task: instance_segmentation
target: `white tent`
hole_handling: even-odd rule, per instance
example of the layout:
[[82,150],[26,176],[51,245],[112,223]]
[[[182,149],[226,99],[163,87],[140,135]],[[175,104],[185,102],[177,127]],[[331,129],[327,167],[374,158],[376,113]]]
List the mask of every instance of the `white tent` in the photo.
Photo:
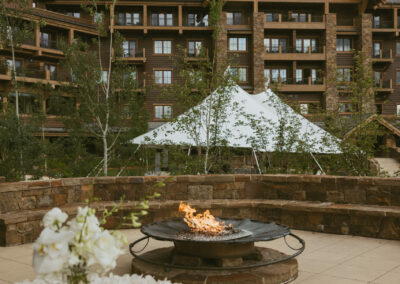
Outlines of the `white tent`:
[[[299,138],[309,141],[306,152],[315,153],[337,154],[342,152],[338,146],[339,140],[331,135],[296,112],[290,107],[282,102],[271,90],[255,95],[251,95],[236,85],[231,90],[231,96],[226,108],[226,113],[228,115],[220,129],[221,133],[225,133],[225,145],[230,147],[247,148],[254,149],[254,143],[252,138],[256,136],[256,132],[248,122],[249,118],[264,122],[266,127],[270,128],[270,132],[264,140],[263,148],[257,148],[257,151],[270,152],[275,152],[278,132],[277,127],[282,118],[283,113],[289,125],[293,123]],[[169,122],[132,140],[131,143],[142,145],[179,145],[194,146],[206,144],[206,128],[204,123],[200,119],[184,129],[175,121]],[[204,109],[210,97],[208,97],[199,105],[193,108],[198,110]],[[191,109],[176,118],[177,121],[190,117]],[[289,149],[288,152],[297,152],[296,149]],[[191,135],[191,131],[196,132],[198,135]]]

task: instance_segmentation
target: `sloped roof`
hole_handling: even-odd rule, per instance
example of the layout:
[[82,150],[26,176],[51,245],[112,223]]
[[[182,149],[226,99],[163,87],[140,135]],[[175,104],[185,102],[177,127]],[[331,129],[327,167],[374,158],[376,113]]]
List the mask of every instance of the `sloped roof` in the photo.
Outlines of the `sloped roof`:
[[[270,89],[257,95],[251,95],[236,85],[230,91],[230,100],[226,106],[226,110],[227,118],[220,127],[220,133],[223,133],[225,145],[229,147],[244,148],[254,148],[255,137],[263,140],[262,146],[257,147],[259,151],[270,152],[274,152],[277,146],[278,135],[283,133],[278,131],[281,122],[285,120],[285,127],[294,129],[294,132],[284,132],[284,140],[290,141],[292,133],[297,133],[298,140],[305,144],[306,151],[316,153],[341,153],[337,143],[340,141],[321,128],[294,111],[291,107],[282,102]],[[197,106],[189,110],[176,118],[176,121],[171,121],[159,127],[132,140],[131,143],[145,145],[182,145],[189,146],[206,145],[206,129],[203,120],[207,115],[204,110],[208,106],[211,95]],[[190,112],[195,111],[201,112],[199,118],[196,116],[200,121],[190,122]],[[292,152],[298,151],[296,141],[289,150],[289,146],[285,151]],[[177,121],[185,121],[184,129]],[[260,134],[260,129],[268,131]],[[190,135],[195,132],[198,135]],[[263,146],[263,150],[258,148]]]

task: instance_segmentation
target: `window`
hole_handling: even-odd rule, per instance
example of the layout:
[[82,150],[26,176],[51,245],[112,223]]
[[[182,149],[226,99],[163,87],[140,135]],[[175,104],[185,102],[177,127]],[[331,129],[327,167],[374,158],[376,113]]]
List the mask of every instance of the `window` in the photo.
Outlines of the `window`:
[[303,38],[305,39],[296,39],[296,52],[299,53],[306,53],[313,52],[313,53],[317,52],[317,44],[316,39],[307,39]]
[[339,68],[337,69],[339,76],[338,81],[345,82],[350,82],[351,80],[351,68]]
[[373,57],[375,58],[379,58],[381,53],[382,47],[382,43],[380,42],[374,42],[373,45]]
[[168,119],[172,117],[172,106],[168,105],[158,105],[154,106],[154,115],[155,119]]
[[292,13],[291,16],[291,20],[294,22],[307,22],[307,19],[308,17],[306,13]]
[[154,76],[155,84],[162,84],[160,85],[171,84],[172,82],[172,71],[170,70],[158,70],[154,71]]
[[37,4],[34,0],[32,3],[32,8],[36,8],[37,6]]
[[187,20],[189,21],[187,22],[188,26],[195,26],[197,27],[202,26],[204,27],[208,26],[208,15],[204,15],[193,13],[188,13]]
[[[28,114],[37,113],[41,110],[39,102],[35,95],[26,93],[22,93],[20,92],[18,97],[19,105],[19,112],[22,114]],[[15,99],[16,95],[14,92],[10,92],[8,96],[8,101],[13,104],[15,104]]]
[[127,72],[125,72],[123,76],[125,77],[123,78],[127,80],[130,79],[137,80],[137,74],[136,69],[135,71]]
[[242,13],[240,12],[228,12],[227,15],[227,24],[230,25],[239,25],[243,24],[242,19]]
[[233,77],[237,78],[237,79],[239,83],[243,83],[247,82],[247,68],[245,67],[232,67],[231,69],[231,73]]
[[229,38],[229,50],[232,51],[246,51],[247,49],[247,38]]
[[45,32],[40,32],[40,46],[42,47],[49,48],[50,46],[51,39],[51,35],[49,33]]
[[[18,76],[22,71],[22,61],[20,60],[16,60],[14,61],[15,63],[15,69]],[[7,64],[10,68],[12,73],[13,69],[13,61],[11,59],[7,59]]]
[[159,14],[153,13],[152,16],[152,25],[155,26],[173,26],[173,14],[171,13],[157,13]]
[[311,114],[313,114],[318,113],[319,105],[320,104],[316,103],[311,102],[309,103],[300,103],[300,113],[304,115]]
[[134,25],[136,26],[141,25],[140,17],[140,13],[132,12],[126,12],[124,13],[118,13],[118,25]]
[[340,102],[342,103],[338,103],[339,113],[352,113],[354,109],[354,107],[353,103],[345,102]]
[[172,41],[170,40],[158,40],[154,41],[154,54],[172,54]]
[[103,83],[107,83],[108,81],[108,71],[106,70],[102,70],[101,75],[101,82]]
[[202,41],[188,41],[188,55],[191,56],[199,56],[201,52],[202,48]]
[[50,79],[52,80],[56,80],[56,66],[51,64],[45,64],[44,66],[46,71],[48,71],[50,75]]
[[382,76],[382,73],[380,72],[374,71],[374,83],[376,87],[379,87],[380,85],[381,80]]
[[76,18],[80,18],[80,12],[66,12],[66,15],[71,16]]
[[269,22],[278,22],[279,20],[279,13],[266,13],[266,21]]
[[124,57],[135,57],[136,51],[136,41],[132,40],[128,40],[130,41],[123,41],[123,49]]
[[373,19],[373,27],[376,28],[380,28],[381,24],[381,17],[379,16],[374,16]]
[[102,23],[103,21],[103,14],[100,12],[96,12],[94,15],[94,22],[97,23]]
[[287,39],[285,38],[265,38],[264,40],[264,44],[267,53],[275,53],[279,52],[279,47],[281,47],[281,50],[284,54],[287,50]]
[[400,105],[397,105],[396,108],[396,113],[399,118],[400,116]]
[[400,56],[400,41],[399,41],[397,42],[396,43],[396,55]]
[[336,45],[336,51],[339,52],[350,52],[352,47],[351,46],[352,40],[349,38],[337,38]]
[[397,70],[396,73],[396,83],[399,84],[400,84],[400,70]]
[[275,83],[279,82],[286,83],[287,79],[287,70],[285,69],[271,69],[268,68],[264,69],[264,76],[266,79],[268,83]]

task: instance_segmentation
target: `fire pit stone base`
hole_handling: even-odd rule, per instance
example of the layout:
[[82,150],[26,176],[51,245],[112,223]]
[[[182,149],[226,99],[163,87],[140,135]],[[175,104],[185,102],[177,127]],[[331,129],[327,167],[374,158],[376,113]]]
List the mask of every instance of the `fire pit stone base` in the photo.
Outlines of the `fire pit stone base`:
[[[138,259],[133,259],[132,264],[132,273],[143,274],[149,274],[159,279],[168,279],[174,282],[185,284],[241,284],[245,283],[252,284],[273,284],[288,283],[297,278],[298,272],[298,265],[297,260],[293,258],[283,262],[274,264],[267,266],[251,269],[225,271],[199,270],[172,269],[146,263]],[[164,263],[169,263],[173,247],[156,249],[142,255],[151,260]],[[278,259],[285,255],[278,251],[267,248],[256,247],[262,256],[264,260]],[[252,263],[252,260],[243,259],[243,264]]]

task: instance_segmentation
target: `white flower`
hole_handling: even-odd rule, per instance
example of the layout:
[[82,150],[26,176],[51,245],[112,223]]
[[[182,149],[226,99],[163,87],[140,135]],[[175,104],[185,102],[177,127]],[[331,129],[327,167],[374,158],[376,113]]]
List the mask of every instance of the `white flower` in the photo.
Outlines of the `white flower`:
[[33,266],[36,273],[40,276],[45,276],[56,277],[65,269],[68,262],[69,254],[69,242],[73,239],[74,233],[66,230],[56,232],[46,227],[41,233],[39,237],[33,245]]
[[56,230],[60,229],[63,223],[67,220],[68,216],[67,214],[63,212],[58,208],[54,208],[47,212],[43,219],[43,224],[45,228],[50,228],[48,229]]
[[101,266],[104,271],[102,272],[106,272],[116,267],[116,261],[119,256],[123,254],[121,247],[122,243],[118,240],[106,230],[102,232],[99,236],[94,242],[94,248],[93,252],[97,263]]

